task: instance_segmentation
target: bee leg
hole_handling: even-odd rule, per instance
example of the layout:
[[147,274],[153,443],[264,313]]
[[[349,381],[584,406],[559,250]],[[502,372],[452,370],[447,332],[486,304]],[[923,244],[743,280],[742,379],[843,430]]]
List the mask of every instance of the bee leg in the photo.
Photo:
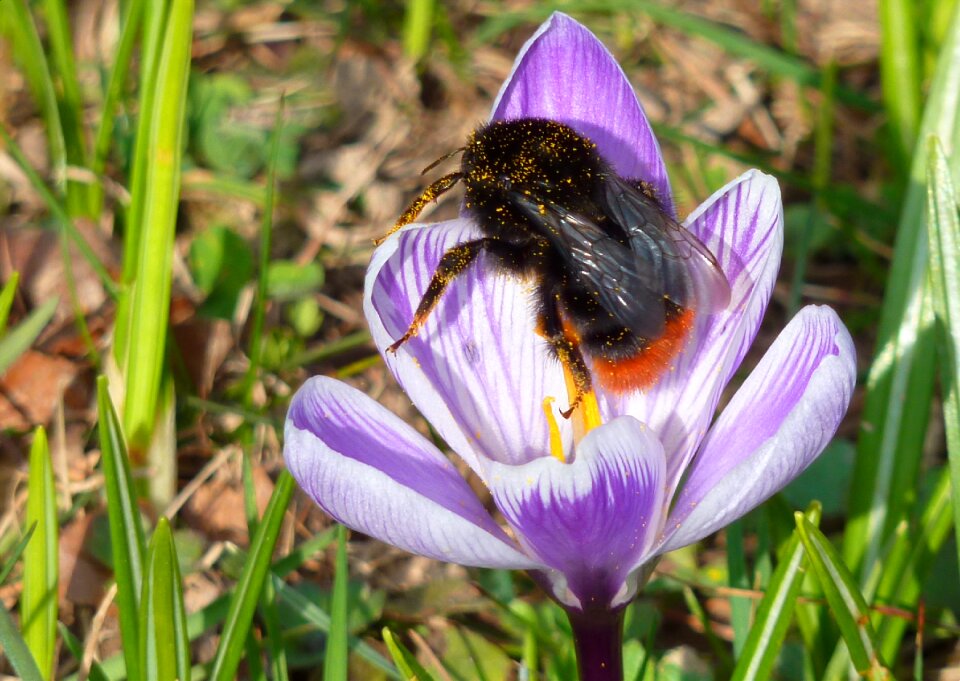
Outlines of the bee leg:
[[592,386],[590,373],[580,349],[579,341],[573,333],[565,328],[558,304],[557,292],[551,289],[542,291],[539,319],[541,334],[550,345],[562,365],[568,370],[574,385],[575,394],[568,409],[560,412],[562,416],[568,420]]
[[385,239],[406,225],[411,223],[416,219],[427,204],[436,199],[455,185],[463,177],[461,173],[455,172],[442,177],[427,187],[406,209],[401,215],[393,227],[384,235],[373,242],[379,246]]
[[387,348],[388,352],[395,353],[399,347],[417,333],[444,293],[448,285],[469,267],[483,250],[489,247],[496,240],[488,238],[484,238],[462,243],[448,250],[441,258],[430,282],[414,314],[413,320],[408,329],[400,339]]

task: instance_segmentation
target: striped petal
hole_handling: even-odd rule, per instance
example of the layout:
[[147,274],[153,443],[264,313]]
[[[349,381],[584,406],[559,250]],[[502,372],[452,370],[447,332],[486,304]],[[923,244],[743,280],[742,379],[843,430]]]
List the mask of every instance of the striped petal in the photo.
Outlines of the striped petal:
[[[518,464],[549,453],[549,427],[542,406],[544,398],[553,395],[564,408],[566,392],[559,363],[549,355],[547,344],[536,333],[529,283],[493,271],[483,256],[452,282],[418,334],[402,345],[396,353],[384,352],[407,328],[443,253],[456,244],[479,234],[470,221],[462,219],[439,224],[411,226],[390,237],[376,252],[369,268],[365,290],[365,311],[375,343],[384,354],[386,362],[411,400],[450,446],[483,478],[487,460]],[[573,442],[568,422],[560,424],[567,444]]]
[[622,417],[592,430],[578,446],[575,461],[563,463],[552,457],[541,458],[521,466],[492,465],[489,481],[490,490],[499,508],[529,552],[553,569],[548,576],[554,594],[565,604],[582,609],[617,606],[635,595],[636,584],[627,582],[633,568],[642,562],[660,529],[665,461],[662,445],[647,427],[631,417]]
[[756,507],[799,475],[822,451],[833,436],[849,404],[856,379],[855,352],[849,333],[834,311],[827,307],[807,306],[790,322],[734,396],[709,433],[694,461],[667,523],[667,528],[676,528],[660,551],[667,551],[692,543],[726,525]]
[[456,469],[439,450],[396,416],[358,390],[331,378],[317,377],[306,382],[293,398],[286,421],[284,455],[289,470],[306,493],[330,515],[348,527],[417,554],[466,565],[503,568],[536,568],[539,564],[521,553],[496,524]]

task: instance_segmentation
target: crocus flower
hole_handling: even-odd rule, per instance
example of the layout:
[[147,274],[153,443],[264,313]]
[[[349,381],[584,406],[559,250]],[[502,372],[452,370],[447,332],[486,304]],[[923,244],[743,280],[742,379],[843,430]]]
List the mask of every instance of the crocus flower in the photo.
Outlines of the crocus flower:
[[[562,368],[536,330],[527,282],[492,272],[481,260],[453,282],[418,334],[383,359],[409,397],[438,433],[486,485],[506,526],[495,520],[443,452],[402,420],[355,388],[323,376],[310,379],[293,398],[285,426],[285,458],[301,487],[328,513],[348,527],[420,555],[471,566],[528,570],[571,615],[584,679],[619,678],[619,616],[664,552],[696,542],[750,511],[795,478],[829,443],[849,403],[855,380],[854,349],[848,332],[831,308],[810,306],[796,314],[714,421],[718,400],[754,339],[774,285],[782,249],[782,204],[776,181],[754,170],[730,182],[699,207],[684,223],[715,255],[731,287],[731,302],[724,311],[699,318],[684,349],[658,383],[645,391],[615,396],[595,388],[600,423],[587,432],[577,410],[569,421],[556,415],[569,404]],[[493,119],[536,117],[561,121],[590,139],[621,176],[650,182],[667,211],[674,211],[670,188],[658,144],[629,82],[606,48],[584,27],[563,14],[554,14],[525,45],[493,108]],[[404,333],[442,254],[456,243],[478,237],[478,228],[467,214],[449,222],[410,225],[389,237],[375,252],[366,277],[364,310],[375,342],[382,352]]]

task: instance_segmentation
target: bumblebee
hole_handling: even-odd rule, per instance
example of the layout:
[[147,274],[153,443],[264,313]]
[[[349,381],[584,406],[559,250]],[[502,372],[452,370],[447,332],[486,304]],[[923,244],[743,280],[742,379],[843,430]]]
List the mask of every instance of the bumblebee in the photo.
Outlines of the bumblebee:
[[599,152],[595,143],[564,124],[548,119],[528,118],[492,122],[473,131],[465,146],[437,162],[462,151],[460,169],[435,181],[406,209],[388,235],[414,221],[425,206],[460,182],[465,188],[464,210],[478,224],[483,236],[451,247],[441,258],[407,331],[387,349],[393,353],[418,331],[451,283],[483,254],[495,270],[534,282],[533,302],[540,334],[572,376],[576,389],[567,418],[596,381],[611,393],[623,393],[648,388],[656,383],[689,336],[696,315],[722,310],[729,304],[730,286],[712,253],[663,209],[650,185],[637,178],[621,178]]

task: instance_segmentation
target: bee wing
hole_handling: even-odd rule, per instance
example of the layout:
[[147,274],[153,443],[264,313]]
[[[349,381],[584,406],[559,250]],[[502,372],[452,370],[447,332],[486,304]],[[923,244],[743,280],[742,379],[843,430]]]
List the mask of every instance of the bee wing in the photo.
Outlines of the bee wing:
[[550,201],[538,202],[518,193],[512,200],[529,215],[534,223],[542,227],[541,233],[548,239],[585,287],[595,293],[602,307],[624,326],[640,336],[654,338],[662,335],[665,325],[662,257],[655,243],[641,252],[639,257],[632,244],[628,245],[615,238],[590,218],[576,214]]
[[712,253],[692,234],[674,220],[651,198],[619,177],[611,175],[604,182],[605,213],[611,221],[624,229],[634,252],[643,260],[649,261],[657,270],[664,295],[677,305],[711,313],[727,308],[730,298],[729,283]]

